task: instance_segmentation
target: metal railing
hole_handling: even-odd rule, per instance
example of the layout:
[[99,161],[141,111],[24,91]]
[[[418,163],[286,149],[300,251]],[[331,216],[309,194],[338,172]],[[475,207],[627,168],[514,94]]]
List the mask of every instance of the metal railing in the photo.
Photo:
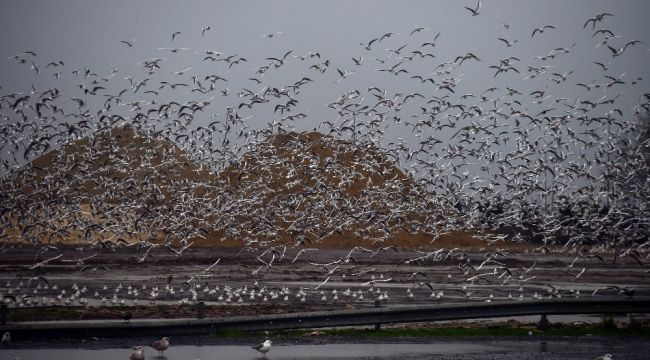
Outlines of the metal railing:
[[88,336],[126,336],[132,334],[194,334],[225,330],[251,331],[333,327],[416,322],[433,322],[437,321],[537,315],[597,314],[612,315],[650,313],[650,300],[626,299],[556,299],[522,302],[501,302],[439,305],[383,307],[353,310],[305,312],[273,315],[249,316],[221,318],[173,319],[134,319],[129,321],[109,320],[95,320],[71,321],[10,323],[0,326],[0,332],[8,331],[19,336],[69,336],[73,335]]

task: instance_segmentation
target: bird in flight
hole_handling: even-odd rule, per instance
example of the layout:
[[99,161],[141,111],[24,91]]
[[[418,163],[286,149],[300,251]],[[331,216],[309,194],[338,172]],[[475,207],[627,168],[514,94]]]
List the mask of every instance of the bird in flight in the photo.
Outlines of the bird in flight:
[[278,35],[282,34],[282,32],[277,32],[275,33],[270,33],[262,35],[262,37],[269,38],[271,38]]
[[466,9],[472,13],[472,16],[476,16],[479,15],[479,10],[481,6],[481,4],[480,0],[479,0],[475,9],[473,9],[469,7],[466,6],[465,9]]
[[499,38],[497,39],[505,43],[507,47],[510,47],[515,44],[518,40],[509,41],[506,39],[503,38]]
[[339,73],[340,77],[338,80],[336,80],[337,83],[342,80],[346,78],[350,75],[354,73],[354,71],[350,72],[344,69],[345,70],[341,70],[337,68],[337,72]]
[[288,55],[290,55],[293,51],[294,50],[289,50],[280,58],[270,57],[266,58],[266,60],[270,60],[275,62],[275,66],[276,68],[282,66],[284,63]]
[[540,34],[544,32],[544,30],[549,29],[547,28],[554,29],[555,29],[555,27],[551,25],[545,25],[541,28],[535,28],[532,33],[531,36],[532,37],[534,37],[536,33],[540,33]]
[[205,33],[206,32],[211,30],[211,26],[208,26],[201,29],[201,36],[203,37]]
[[609,45],[606,46],[610,49],[611,53],[612,51],[612,56],[614,57],[622,55],[625,50],[628,46],[633,46],[637,44],[638,43],[643,43],[642,41],[638,40],[633,40],[628,42],[622,47],[617,49]]
[[425,31],[429,29],[425,27],[419,27],[415,29],[410,33],[411,36],[416,33],[421,31]]
[[183,74],[193,68],[192,67],[192,66],[189,67],[183,70],[179,71],[175,71],[172,73],[179,75],[183,75]]
[[594,18],[592,18],[589,19],[584,23],[583,28],[585,28],[590,23],[592,23],[592,30],[595,30],[595,26],[597,22],[599,22],[603,21],[606,16],[614,16],[613,14],[609,13],[604,13],[596,15]]
[[177,36],[181,34],[181,32],[179,31],[175,31],[177,32],[173,32],[171,35],[171,41],[173,42]]

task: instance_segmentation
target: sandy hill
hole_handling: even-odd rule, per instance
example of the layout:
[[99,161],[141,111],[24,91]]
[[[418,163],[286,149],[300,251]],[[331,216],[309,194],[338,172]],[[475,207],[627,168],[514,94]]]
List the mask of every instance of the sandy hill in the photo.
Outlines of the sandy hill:
[[[354,144],[317,133],[281,133],[254,147],[238,161],[216,175],[191,159],[168,139],[151,137],[127,126],[98,133],[91,138],[81,139],[37,158],[7,181],[2,182],[4,238],[33,242],[74,242],[103,244],[107,246],[144,241],[177,245],[185,241],[200,245],[241,246],[246,243],[264,246],[275,244],[301,244],[314,247],[387,246],[417,247],[429,245],[438,228],[429,224],[446,215],[424,196],[410,178],[400,171],[379,149],[367,144]],[[466,233],[451,233],[438,238],[436,242],[446,246],[475,244]]]

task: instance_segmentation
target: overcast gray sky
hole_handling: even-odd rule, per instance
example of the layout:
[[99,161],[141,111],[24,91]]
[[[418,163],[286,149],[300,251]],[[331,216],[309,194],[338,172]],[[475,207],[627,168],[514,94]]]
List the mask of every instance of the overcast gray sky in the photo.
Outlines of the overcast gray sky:
[[[560,98],[600,100],[618,96],[615,106],[630,116],[641,95],[649,89],[650,3],[645,1],[483,1],[477,17],[463,7],[476,7],[476,1],[127,1],[4,1],[1,15],[0,47],[4,58],[26,51],[35,51],[40,74],[36,74],[29,66],[13,59],[3,60],[0,70],[1,93],[28,92],[32,84],[40,90],[57,86],[68,97],[85,95],[77,85],[85,80],[71,74],[74,69],[88,68],[100,77],[109,77],[112,69],[118,71],[106,86],[113,95],[128,86],[127,76],[137,81],[152,77],[148,88],[156,90],[160,81],[187,81],[194,75],[218,74],[228,79],[228,83],[218,82],[218,90],[229,89],[231,95],[213,98],[207,111],[196,118],[191,126],[204,125],[210,121],[209,115],[222,116],[227,106],[237,107],[243,100],[235,95],[244,88],[257,92],[266,86],[285,87],[306,76],[315,81],[300,91],[297,112],[308,114],[307,118],[292,123],[299,130],[318,128],[321,121],[336,119],[338,113],[326,106],[346,91],[374,86],[387,90],[387,94],[420,92],[427,97],[449,95],[451,103],[465,101],[461,96],[470,93],[478,96],[491,87],[512,87],[521,92],[521,108],[532,113],[553,106],[552,100]],[[438,64],[452,61],[470,51],[483,61],[468,61],[446,74],[435,76],[437,83],[449,77],[457,81],[456,94],[450,94],[436,86],[409,77],[414,75],[431,76]],[[586,20],[604,12],[615,14],[597,23],[594,29],[609,29],[617,36],[607,43],[619,48],[634,38],[645,42],[627,48],[624,54],[615,58],[606,46],[596,46],[604,38],[602,34],[594,36],[591,24],[583,28]],[[249,127],[263,127],[282,116],[273,112],[274,102],[239,111],[242,116],[254,116],[248,120]],[[410,73],[397,76],[376,70],[398,64],[401,57],[417,49],[433,53],[435,58],[416,59],[401,65]],[[214,96],[190,92],[187,88],[166,89],[154,100],[203,101]],[[259,66],[268,65],[267,57],[280,57],[289,50],[293,50],[283,67],[266,72],[261,85],[250,80]],[[248,59],[230,68],[226,62],[203,61],[206,48]],[[295,55],[304,56],[311,50],[317,51],[332,64],[324,75],[310,68],[318,59],[299,60]],[[587,92],[574,84],[606,83],[605,74],[624,80],[626,84]],[[510,56],[520,58],[514,65],[521,73],[511,71],[494,76],[495,70],[488,67]],[[387,124],[386,135],[380,142],[384,144],[409,135],[409,127]],[[417,117],[424,102],[415,100],[393,115],[405,119]],[[161,63],[162,69],[153,76],[146,75],[140,62],[157,57],[166,58]],[[530,104],[535,100],[527,93],[546,89],[553,97],[543,104]],[[550,66],[548,72],[533,79],[527,78],[527,66]],[[399,33],[374,44],[370,52],[361,45],[388,32]],[[570,73],[567,81],[555,85],[549,78],[551,72]],[[571,50],[543,61],[533,57],[550,55],[557,47]],[[124,99],[131,101],[152,101],[141,92]],[[339,82],[336,68],[355,72]],[[556,27],[531,37],[533,29],[545,25]],[[439,32],[435,48],[419,46],[424,42],[432,41]],[[61,60],[66,64],[62,67],[46,67],[48,63]],[[362,66],[356,66],[351,59],[363,56]],[[498,37],[517,42],[509,48]],[[399,55],[386,50],[398,48],[407,45]],[[182,77],[172,73],[191,67]],[[411,36],[409,32],[418,27],[427,28]],[[186,48],[175,53],[160,48]],[[172,44],[170,35],[175,32],[181,32]],[[368,95],[364,100],[372,106],[374,100]],[[208,26],[212,28],[202,36],[201,29]],[[594,61],[607,65],[605,72]],[[62,71],[59,80],[51,74]],[[134,43],[129,48],[121,40]],[[270,39],[263,34],[277,34]]]

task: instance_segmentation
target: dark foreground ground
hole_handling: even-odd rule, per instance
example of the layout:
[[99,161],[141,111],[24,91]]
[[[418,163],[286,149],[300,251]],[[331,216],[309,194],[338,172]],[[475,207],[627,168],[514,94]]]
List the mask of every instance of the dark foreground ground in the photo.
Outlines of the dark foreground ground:
[[[405,359],[410,360],[435,359],[590,359],[608,353],[613,354],[615,359],[637,360],[646,359],[650,348],[650,343],[647,339],[631,338],[594,337],[566,338],[532,336],[524,338],[518,337],[513,338],[473,337],[460,339],[443,337],[427,338],[408,338],[384,339],[380,342],[365,340],[365,341],[325,337],[305,341],[277,338],[266,358],[275,360],[286,359],[326,359],[330,360],[345,359],[369,360],[374,359]],[[0,358],[5,359],[37,360],[44,359],[82,359],[93,360],[128,359],[132,351],[131,346],[138,344],[145,346],[146,359],[165,359],[169,360],[186,359],[227,359],[231,360],[248,359],[257,359],[261,357],[250,346],[259,342],[260,338],[251,339],[243,338],[234,343],[217,339],[192,339],[174,338],[164,357],[158,357],[157,352],[148,345],[153,339],[128,339],[106,342],[99,340],[96,344],[80,343],[70,344],[62,343],[45,347],[16,348],[0,350]],[[187,341],[195,343],[199,340],[201,344],[185,345]]]
[[[647,269],[629,258],[613,261],[604,254],[605,261],[563,253],[544,254],[532,252],[511,253],[497,260],[503,265],[488,264],[478,270],[458,265],[462,262],[470,263],[476,269],[486,257],[483,250],[469,251],[466,259],[455,258],[406,262],[422,254],[412,250],[388,251],[376,256],[359,252],[352,263],[321,266],[345,257],[350,250],[322,250],[305,253],[293,263],[296,252],[290,250],[270,267],[261,267],[256,254],[226,249],[191,249],[179,257],[164,251],[153,250],[151,259],[140,264],[136,251],[107,252],[90,249],[69,248],[38,256],[40,260],[62,253],[61,260],[31,269],[36,262],[34,250],[23,248],[6,251],[0,259],[0,293],[9,308],[9,322],[88,319],[119,319],[128,314],[133,318],[179,318],[196,316],[196,302],[205,302],[205,317],[223,317],[372,307],[379,295],[390,294],[382,306],[499,301],[530,301],[543,298],[646,297],[650,295],[650,278]],[[602,321],[599,316],[587,318],[568,316],[551,319],[553,326],[542,331],[536,327],[537,317],[525,319],[503,319],[495,321],[397,325],[377,331],[362,328],[323,330],[305,330],[268,333],[215,333],[203,336],[174,337],[165,359],[255,359],[259,355],[249,347],[269,337],[275,342],[268,359],[589,359],[611,352],[615,359],[647,359],[650,352],[648,322],[642,316],[631,322],[626,318]],[[0,359],[128,359],[133,345],[148,346],[155,338],[72,338],[40,341],[15,339],[9,347],[0,349]],[[526,277],[515,276],[508,281],[493,275],[487,280],[468,280],[477,274],[503,270],[502,265]],[[147,359],[156,358],[157,353],[147,346]],[[208,271],[203,270],[218,259],[219,263]],[[199,281],[188,282],[199,273]],[[91,256],[81,263],[73,260]]]
[[[377,254],[359,250],[353,252],[353,260],[343,261],[351,250],[327,250],[305,251],[298,257],[297,249],[288,249],[280,255],[223,248],[190,248],[179,257],[164,249],[154,249],[145,261],[139,262],[140,253],[134,248],[123,249],[116,252],[98,249],[61,248],[36,255],[34,248],[6,249],[0,258],[0,293],[11,309],[40,307],[39,316],[49,319],[74,316],[84,319],[96,317],[113,318],[115,312],[91,310],[70,315],[61,309],[69,307],[131,307],[134,317],[187,317],[182,307],[167,310],[144,309],[140,306],[181,304],[190,305],[201,301],[209,305],[222,305],[226,308],[213,308],[215,316],[254,315],[264,313],[370,307],[380,295],[386,296],[385,305],[479,302],[504,300],[525,301],[545,298],[650,297],[650,274],[646,268],[629,257],[616,259],[605,253],[600,258],[579,256],[571,253],[505,252],[494,261],[486,262],[486,251],[478,249],[471,251],[422,258],[423,253],[415,250],[386,250]],[[35,263],[60,254],[61,258],[34,268]],[[16,315],[15,321],[32,320],[26,313]],[[265,266],[263,262],[271,263],[269,256],[276,257],[271,266]],[[253,305],[238,310],[235,306]]]

